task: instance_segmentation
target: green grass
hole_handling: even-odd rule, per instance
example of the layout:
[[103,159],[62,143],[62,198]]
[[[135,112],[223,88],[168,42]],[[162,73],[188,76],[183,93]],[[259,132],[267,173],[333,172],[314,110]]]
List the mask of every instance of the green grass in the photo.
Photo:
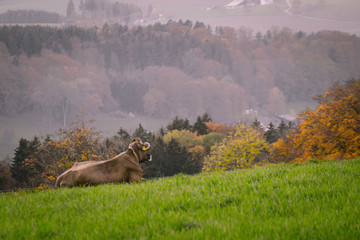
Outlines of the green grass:
[[187,176],[179,175],[169,178],[159,179],[137,184],[114,185],[41,191],[37,192],[30,191],[0,194],[0,239],[7,239],[360,239],[360,159],[347,161],[313,162],[309,164],[269,166],[247,170]]

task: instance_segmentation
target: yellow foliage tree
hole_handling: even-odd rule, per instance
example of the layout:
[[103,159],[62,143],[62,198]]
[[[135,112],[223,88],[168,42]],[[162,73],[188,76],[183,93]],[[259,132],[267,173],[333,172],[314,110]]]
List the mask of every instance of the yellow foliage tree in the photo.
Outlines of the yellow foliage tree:
[[340,84],[335,84],[322,95],[315,98],[320,104],[318,108],[314,111],[308,109],[300,115],[300,123],[297,131],[292,133],[288,136],[288,140],[281,140],[274,145],[273,157],[281,161],[305,161],[312,158],[321,159],[348,159],[360,156],[360,79],[358,80],[351,80],[342,85]]
[[256,163],[259,158],[259,156],[266,152],[268,148],[266,141],[261,133],[257,131],[252,128],[245,127],[244,125],[238,125],[235,129],[236,131],[230,136],[226,138],[220,143],[213,146],[209,156],[205,157],[203,171],[207,172],[210,171],[221,171],[248,168],[252,167]]
[[36,152],[28,159],[29,163],[35,164],[42,164],[43,171],[37,175],[42,177],[40,188],[44,188],[54,185],[56,177],[69,168],[76,162],[95,160],[102,160],[106,154],[101,147],[101,139],[99,131],[96,130],[89,126],[89,121],[85,122],[84,123],[82,111],[81,114],[77,120],[67,129],[61,129],[58,131],[55,139],[47,137]]
[[197,134],[192,132],[188,130],[180,130],[182,131],[177,130],[173,130],[164,135],[163,139],[166,144],[170,144],[168,143],[173,139],[177,141],[180,145],[182,147],[186,148],[187,150],[197,145],[201,145],[201,137],[197,136]]

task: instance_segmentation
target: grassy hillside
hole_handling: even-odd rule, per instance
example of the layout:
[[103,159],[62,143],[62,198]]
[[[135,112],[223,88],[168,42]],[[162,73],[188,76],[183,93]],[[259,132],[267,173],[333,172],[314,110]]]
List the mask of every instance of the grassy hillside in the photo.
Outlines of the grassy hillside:
[[0,195],[0,239],[360,239],[360,188],[360,159],[348,161],[319,163],[312,163],[301,165],[284,165],[247,170],[188,176],[179,175],[171,178],[159,179],[137,184],[113,185],[32,192],[4,193]]

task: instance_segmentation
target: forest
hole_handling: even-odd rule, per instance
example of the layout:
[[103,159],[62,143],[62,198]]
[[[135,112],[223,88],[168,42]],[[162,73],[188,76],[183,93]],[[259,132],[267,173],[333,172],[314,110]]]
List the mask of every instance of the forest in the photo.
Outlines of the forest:
[[118,111],[157,118],[172,119],[177,116],[195,121],[196,116],[209,113],[215,121],[230,124],[243,120],[249,112],[256,112],[258,117],[290,113],[295,117],[297,112],[309,105],[313,104],[311,99],[336,82],[358,77],[360,73],[360,40],[357,36],[335,31],[325,31],[309,34],[294,32],[287,28],[273,28],[265,34],[253,32],[245,28],[236,29],[225,27],[210,28],[201,22],[181,21],[165,23],[131,28],[117,24],[106,24],[101,28],[85,28],[73,26],[63,28],[35,26],[0,26],[1,79],[0,98],[0,115],[8,116],[30,112],[39,113],[48,124],[56,122],[67,126],[81,109],[90,114],[102,112],[106,113]]

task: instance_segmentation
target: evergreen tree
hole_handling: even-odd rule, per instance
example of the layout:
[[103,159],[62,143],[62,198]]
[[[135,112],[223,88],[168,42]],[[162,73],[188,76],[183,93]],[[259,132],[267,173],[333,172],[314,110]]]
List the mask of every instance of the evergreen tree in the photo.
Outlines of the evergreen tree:
[[181,131],[182,130],[191,130],[192,127],[191,126],[188,119],[181,119],[177,116],[176,116],[171,123],[167,126],[167,130],[170,131],[177,130]]
[[206,113],[201,117],[202,116],[198,116],[196,122],[195,122],[193,127],[193,131],[198,133],[198,135],[203,135],[207,134],[208,126],[207,128],[206,123],[212,121],[211,117]]
[[71,18],[74,16],[75,12],[75,7],[73,1],[74,0],[69,0],[67,7],[66,13],[66,17]]
[[166,133],[166,131],[162,126],[159,130],[159,134],[163,137]]
[[11,166],[9,157],[4,158],[6,159],[0,159],[0,191],[3,190],[10,190],[12,189],[14,184],[14,180],[11,175],[11,173],[10,166]]
[[15,151],[15,155],[13,159],[13,162],[11,166],[11,170],[12,176],[16,181],[16,185],[19,186],[24,182],[27,180],[27,171],[24,166],[24,161],[29,155],[28,149],[29,143],[29,141],[23,138],[21,138],[19,142],[19,146],[17,147]]
[[285,138],[289,131],[289,127],[286,125],[284,121],[280,121],[282,122],[278,125],[277,130],[277,137],[280,138]]
[[39,163],[34,166],[28,166],[26,163],[26,159],[28,159],[31,155],[37,151],[40,145],[40,143],[39,139],[35,136],[33,140],[29,141],[23,138],[20,139],[18,148],[15,151],[15,155],[13,159],[13,163],[11,166],[11,170],[12,176],[16,181],[16,185],[19,187],[23,187],[30,186],[27,184],[29,184],[28,180],[35,174],[36,168],[40,168],[40,167]]
[[252,124],[251,125],[252,128],[261,132],[263,131],[263,128],[261,122],[256,118]]
[[125,140],[130,140],[130,135],[125,129],[121,127],[117,133],[120,137],[121,139],[127,141]]
[[184,147],[181,147],[179,143],[174,139],[172,139],[166,147],[166,154],[168,157],[166,164],[166,169],[165,176],[170,176],[181,173],[186,173],[185,171],[186,165],[190,157],[190,155]]
[[277,132],[273,124],[274,123],[270,123],[264,135],[266,139],[266,140],[268,143],[272,143],[276,142],[278,138],[277,136]]
[[154,138],[154,136],[152,132],[145,130],[141,124],[141,122],[138,126],[138,127],[135,131],[133,135],[133,138],[139,137],[143,142],[151,142]]
[[150,153],[152,156],[153,161],[141,164],[142,167],[144,172],[144,178],[153,178],[162,177],[166,176],[168,156],[166,150],[166,145],[163,140],[162,137],[157,137],[151,144]]

